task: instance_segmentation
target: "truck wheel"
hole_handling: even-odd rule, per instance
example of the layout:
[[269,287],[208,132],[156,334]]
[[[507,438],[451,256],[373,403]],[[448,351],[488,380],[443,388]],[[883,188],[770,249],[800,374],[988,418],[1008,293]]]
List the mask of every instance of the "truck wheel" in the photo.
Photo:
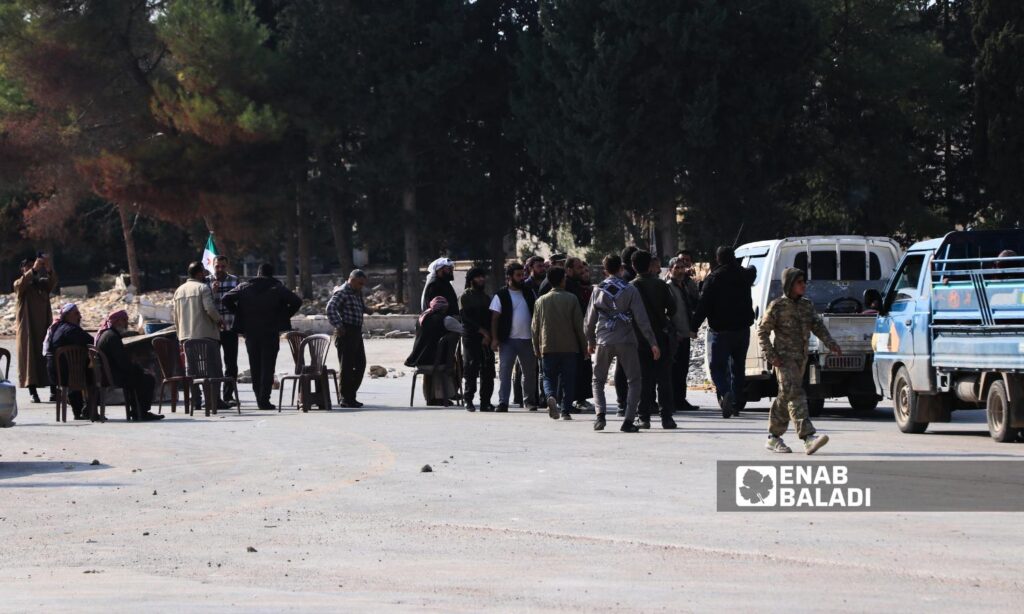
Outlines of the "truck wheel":
[[816,417],[820,416],[824,408],[825,400],[824,398],[807,398],[808,413],[810,417]]
[[1018,429],[1011,428],[1010,406],[1004,381],[995,381],[990,388],[986,400],[987,419],[990,435],[995,441],[1003,443],[1016,441]]
[[848,401],[854,411],[864,413],[875,411],[879,402],[879,398],[874,394],[869,394],[867,395],[848,395]]
[[909,374],[905,367],[901,367],[897,374],[893,389],[893,398],[894,414],[897,425],[901,432],[917,434],[924,433],[928,426],[928,422],[918,422],[911,419],[916,415],[919,396],[912,388]]

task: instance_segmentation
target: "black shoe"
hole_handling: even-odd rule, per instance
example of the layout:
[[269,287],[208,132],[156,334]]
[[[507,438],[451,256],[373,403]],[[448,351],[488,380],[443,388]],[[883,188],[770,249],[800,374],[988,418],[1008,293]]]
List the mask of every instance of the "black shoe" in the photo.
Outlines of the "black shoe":
[[[48,403],[56,403],[57,399],[56,395],[52,394],[51,394],[48,399]],[[34,401],[38,403],[38,400]],[[35,398],[38,399],[38,397]]]
[[269,402],[259,402],[256,407],[260,410],[272,410],[277,409],[275,405]]
[[561,419],[566,421],[570,421],[573,420],[573,419],[570,413],[563,412],[562,414],[561,412]]
[[632,424],[627,421],[623,421],[623,422],[620,428],[620,431],[628,433],[637,433],[640,429],[636,425]]
[[650,429],[651,427],[650,418],[648,417],[646,418],[639,415],[636,419],[635,426],[641,429]]
[[624,409],[619,409],[617,412],[617,416],[622,417],[624,417],[626,414],[626,410]]
[[493,412],[495,411],[495,407],[489,403],[485,404],[480,405],[480,411],[483,412]]
[[539,406],[532,404],[525,408],[529,411],[534,412],[535,412],[539,410]]
[[138,421],[158,421],[164,419],[165,416],[161,414],[154,414],[151,412],[145,412],[135,419]]
[[546,401],[548,410],[549,417],[555,420],[559,419],[559,410],[556,398],[553,396],[549,396]]
[[662,422],[662,428],[668,430],[676,429],[677,425],[675,421],[670,417],[662,417],[661,424]]
[[354,399],[345,399],[342,404],[344,407],[351,408],[360,408],[364,406],[364,404]]
[[606,425],[606,422],[604,414],[598,414],[594,423],[593,428],[596,431],[603,431]]
[[720,404],[722,413],[722,417],[726,419],[730,418],[734,414],[733,402],[731,393],[727,393],[720,398]]
[[677,408],[676,411],[698,411],[700,408],[684,400]]
[[504,403],[500,403],[495,410],[495,412],[500,413],[507,413],[508,411],[508,405]]
[[[106,416],[99,414],[101,415],[96,415],[96,416],[93,420],[94,422],[98,422],[103,423],[107,422],[108,420]],[[83,419],[88,419],[88,417],[83,417]]]
[[476,408],[472,401],[466,401],[465,404],[465,409],[469,412],[475,412]]
[[218,400],[216,404],[216,409],[221,410],[230,409],[231,405],[225,401],[223,400]]
[[89,416],[83,414],[74,415],[74,420],[77,421],[85,421],[90,419]]
[[37,404],[41,403],[41,401],[38,395],[32,395],[31,400],[31,402]]

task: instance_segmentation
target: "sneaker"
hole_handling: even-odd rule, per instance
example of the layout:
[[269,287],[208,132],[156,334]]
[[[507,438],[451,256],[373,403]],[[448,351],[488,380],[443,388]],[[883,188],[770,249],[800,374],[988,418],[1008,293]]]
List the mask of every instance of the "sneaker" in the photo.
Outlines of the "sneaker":
[[677,429],[677,425],[675,421],[670,417],[663,417],[661,421],[662,425],[662,429],[669,430]]
[[500,403],[495,410],[495,412],[500,413],[507,413],[508,411],[508,404],[504,403]]
[[[277,409],[275,405],[269,402],[259,403],[257,407],[260,410],[272,410]],[[341,407],[345,407],[344,403]]]
[[828,443],[829,439],[828,435],[819,435],[813,434],[804,438],[805,454],[811,455]]
[[791,453],[792,451],[789,446],[785,444],[782,438],[770,435],[765,446],[767,450],[778,453]]
[[565,412],[561,413],[561,419],[567,421],[569,421],[574,420],[573,419],[570,413],[563,413]]
[[635,426],[640,429],[650,429],[651,427],[650,418],[645,418],[641,416],[637,416],[635,423]]
[[633,424],[628,421],[623,421],[623,422],[620,428],[620,432],[632,433],[636,433],[640,430],[637,426]]
[[548,410],[549,417],[555,420],[559,419],[559,411],[556,398],[553,396],[549,396],[546,402]]
[[593,428],[596,431],[603,431],[606,425],[606,422],[604,414],[598,414],[594,423]]
[[476,408],[472,401],[467,401],[465,404],[465,409],[469,412],[475,412]]

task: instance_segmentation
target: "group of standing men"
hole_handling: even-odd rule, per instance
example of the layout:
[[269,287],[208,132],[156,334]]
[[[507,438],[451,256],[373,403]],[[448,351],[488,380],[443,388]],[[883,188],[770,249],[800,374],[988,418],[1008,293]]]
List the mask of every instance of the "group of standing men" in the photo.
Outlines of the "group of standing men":
[[[595,430],[605,429],[605,385],[613,359],[618,364],[617,392],[623,431],[633,432],[650,427],[651,415],[658,414],[665,429],[677,428],[672,416],[675,411],[698,409],[686,401],[686,380],[690,362],[690,342],[696,335],[694,325],[700,298],[691,253],[683,251],[670,261],[667,275],[662,280],[660,259],[645,251],[629,248],[620,255],[610,255],[603,260],[604,280],[592,286],[589,267],[580,259],[557,254],[548,260],[535,256],[505,267],[505,285],[490,297],[486,291],[487,272],[479,267],[468,271],[464,293],[455,299],[453,262],[443,258],[433,261],[422,298],[424,310],[421,322],[430,317],[439,298],[446,306],[445,317],[460,320],[465,383],[462,402],[468,411],[477,411],[476,393],[481,411],[508,412],[515,387],[523,407],[535,412],[544,403],[552,419],[572,420],[572,413],[586,406],[587,399],[594,397]],[[496,356],[499,364],[497,406],[492,405]],[[410,365],[421,355],[432,361],[433,355],[414,350]],[[435,350],[437,344],[418,343],[417,347]],[[422,331],[417,341],[428,337]],[[515,372],[522,374],[519,386]]]

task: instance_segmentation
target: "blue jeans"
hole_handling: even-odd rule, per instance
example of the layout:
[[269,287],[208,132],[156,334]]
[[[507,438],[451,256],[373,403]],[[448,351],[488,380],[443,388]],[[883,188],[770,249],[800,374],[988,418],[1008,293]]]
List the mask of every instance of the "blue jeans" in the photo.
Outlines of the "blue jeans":
[[743,404],[745,384],[745,364],[750,338],[750,329],[745,329],[738,331],[708,331],[708,340],[709,366],[711,372],[711,376],[719,397],[723,397],[727,393],[731,393],[734,403],[737,407]]
[[[511,338],[499,343],[499,375],[500,379],[499,394],[499,404],[508,405],[511,389],[513,366],[518,358],[523,372],[524,382],[536,381],[536,360],[531,339],[515,339]],[[536,393],[524,384],[524,391],[528,396],[526,400],[528,405],[537,405]]]
[[568,415],[571,411],[576,383],[575,382],[576,371],[579,354],[575,352],[544,353],[541,361],[543,373],[543,385],[545,397],[558,397],[557,393],[560,387],[563,392],[561,399],[562,408],[561,412]]

